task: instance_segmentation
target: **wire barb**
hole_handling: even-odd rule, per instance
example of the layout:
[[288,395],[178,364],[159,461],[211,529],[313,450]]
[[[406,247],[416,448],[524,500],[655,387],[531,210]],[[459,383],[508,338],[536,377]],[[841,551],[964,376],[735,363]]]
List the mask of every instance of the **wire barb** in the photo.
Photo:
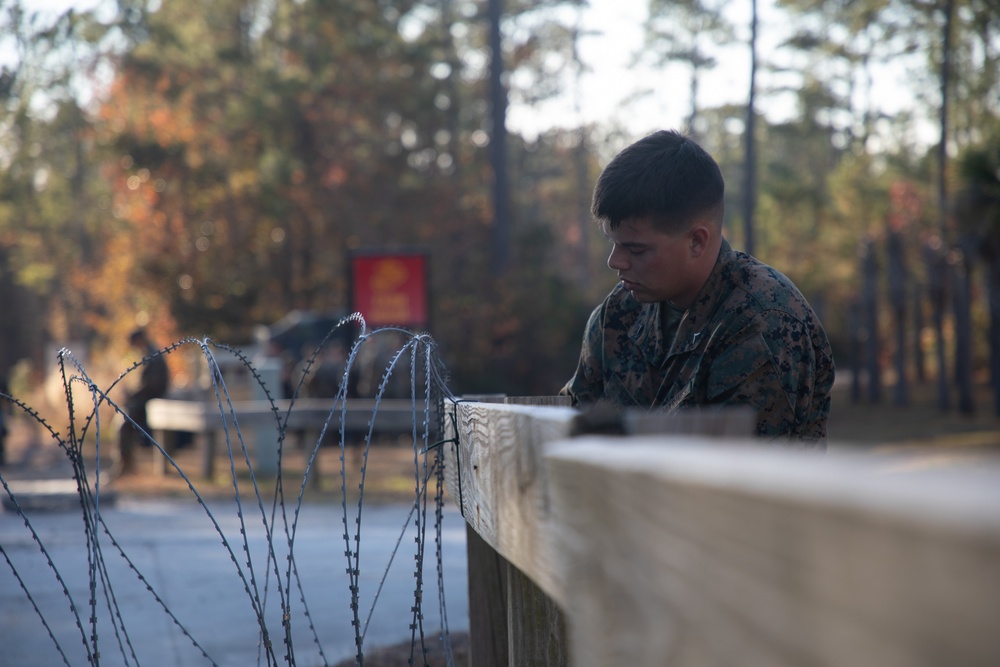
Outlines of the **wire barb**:
[[[441,436],[446,418],[456,419],[442,408],[444,399],[453,399],[432,337],[390,327],[368,331],[362,316],[355,314],[338,322],[305,361],[303,373],[284,413],[249,357],[237,349],[208,339],[184,338],[135,362],[105,388],[90,378],[81,362],[67,349],[59,350],[58,364],[66,402],[67,427],[64,433],[57,432],[36,411],[15,397],[4,396],[47,434],[70,462],[83,521],[88,587],[87,612],[81,615],[81,608],[18,498],[0,473],[0,484],[66,598],[85,656],[77,657],[56,633],[51,610],[44,609],[1,543],[0,552],[64,664],[100,665],[110,643],[126,665],[140,665],[144,659],[153,663],[162,656],[143,654],[130,635],[130,620],[121,608],[106,551],[113,550],[157,607],[205,660],[217,664],[195,637],[207,628],[187,628],[106,523],[101,501],[102,485],[101,459],[106,453],[106,411],[130,424],[182,479],[217,534],[258,626],[258,664],[315,664],[315,652],[323,665],[330,665],[307,602],[309,586],[304,585],[295,558],[296,537],[308,479],[328,430],[339,434],[342,521],[350,616],[355,638],[357,665],[364,665],[364,641],[389,572],[406,535],[414,535],[414,590],[410,607],[411,665],[417,654],[425,664],[429,648],[424,629],[424,570],[429,529],[433,534],[442,645],[448,666],[455,664],[449,637],[444,590],[443,543],[444,463],[443,446],[458,440]],[[128,376],[153,360],[190,347],[197,348],[207,365],[221,431],[224,435],[236,515],[239,547],[235,546],[197,487],[169,453],[113,400],[112,393]],[[361,622],[363,512],[370,451],[378,428],[381,402],[408,366],[411,408],[414,482],[414,499],[365,618]],[[357,324],[361,330],[348,356],[341,386],[308,459],[296,497],[286,496],[281,467],[289,420],[306,375],[340,328]],[[242,366],[270,405],[277,435],[278,467],[273,496],[265,502],[240,423],[240,419],[217,354],[230,354]],[[356,511],[348,512],[346,416],[348,378],[362,362],[364,348],[401,335],[404,342],[389,359],[377,384],[374,407],[362,443]],[[263,565],[251,548],[253,515],[258,514],[266,545]],[[295,646],[293,628],[303,618],[311,631],[308,646]],[[78,420],[75,386],[84,386],[91,404]],[[90,470],[84,444],[96,447],[96,465]],[[275,631],[283,637],[284,653],[277,654],[272,637]],[[280,620],[280,631],[270,627],[270,618]],[[245,498],[256,500],[254,510],[244,506]],[[433,521],[427,517],[433,496]],[[267,611],[277,605],[276,616]],[[273,586],[276,600],[268,597]]]

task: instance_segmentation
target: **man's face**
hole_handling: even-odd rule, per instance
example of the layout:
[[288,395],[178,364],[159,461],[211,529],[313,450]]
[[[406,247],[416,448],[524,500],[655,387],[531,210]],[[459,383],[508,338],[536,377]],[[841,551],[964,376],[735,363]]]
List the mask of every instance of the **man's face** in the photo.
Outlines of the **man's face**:
[[658,230],[647,219],[624,221],[615,231],[606,224],[604,231],[613,244],[612,250],[607,262],[609,267],[617,273],[622,284],[639,301],[645,303],[671,301],[676,307],[687,308],[692,303],[701,286],[693,274],[690,232],[683,232],[674,234]]

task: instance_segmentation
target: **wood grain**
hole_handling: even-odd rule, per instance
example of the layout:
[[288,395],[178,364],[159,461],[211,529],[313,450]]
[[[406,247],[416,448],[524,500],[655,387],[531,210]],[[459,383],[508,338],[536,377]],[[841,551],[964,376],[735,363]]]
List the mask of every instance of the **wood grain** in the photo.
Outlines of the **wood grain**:
[[509,563],[482,539],[471,527],[467,525],[468,580],[470,644],[469,656],[470,664],[479,667],[507,667],[510,663],[508,624],[508,583],[507,578],[510,567]]
[[567,587],[562,597],[570,614],[570,643],[577,667],[611,665],[700,667],[730,665],[883,667],[996,666],[1000,661],[1000,468],[963,473],[929,472],[909,474],[888,471],[861,457],[826,457],[743,445],[719,448],[697,439],[636,439],[627,447],[610,448],[606,439],[593,438],[554,445],[547,461],[553,510],[549,516]]
[[446,448],[446,481],[449,495],[460,502],[465,519],[482,539],[516,567],[527,573],[536,584],[549,595],[562,591],[562,586],[554,580],[557,575],[547,527],[548,502],[544,450],[549,443],[565,438],[576,411],[570,408],[460,402],[447,409],[454,411],[458,443]]
[[[446,482],[450,496],[458,501],[468,522],[468,558],[470,609],[470,664],[479,667],[500,667],[534,665],[541,667],[562,667],[567,664],[566,622],[556,602],[539,587],[540,580],[551,591],[559,586],[545,577],[554,558],[549,549],[546,525],[547,501],[544,497],[544,446],[567,435],[575,411],[565,407],[541,410],[511,403],[515,401],[544,405],[566,404],[563,397],[491,397],[489,404],[481,402],[451,404],[447,438],[457,442],[446,444]],[[532,574],[529,578],[522,569],[527,566]]]
[[[553,664],[570,656],[575,667],[610,665],[692,667],[754,666],[933,667],[997,667],[1000,658],[1000,463],[956,470],[907,468],[885,459],[839,453],[827,454],[770,446],[759,440],[692,436],[588,437],[558,441],[568,430],[575,411],[564,408],[489,404],[455,405],[456,443],[452,447],[451,497],[460,498],[467,521],[490,558],[508,560],[510,569],[493,580],[493,590],[506,590],[508,665]],[[739,431],[739,416],[724,424],[701,416],[654,427],[658,429]],[[557,637],[559,609],[564,613],[570,646],[544,637]]]

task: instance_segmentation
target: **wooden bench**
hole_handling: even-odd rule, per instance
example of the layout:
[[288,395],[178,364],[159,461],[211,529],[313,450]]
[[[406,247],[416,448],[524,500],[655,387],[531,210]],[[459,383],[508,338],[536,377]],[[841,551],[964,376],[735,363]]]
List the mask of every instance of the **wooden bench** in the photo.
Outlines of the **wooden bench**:
[[[232,412],[227,404],[223,413],[216,402],[169,399],[151,399],[147,405],[147,422],[154,437],[171,456],[176,450],[176,435],[183,431],[201,436],[201,476],[209,480],[214,476],[214,465],[219,437],[228,429],[230,440],[238,443],[237,425],[244,438],[251,432],[257,441],[255,446],[261,448],[261,438],[268,439],[273,435],[275,456],[280,423],[285,422],[286,433],[300,431],[318,434],[328,422],[328,437],[337,438],[341,428],[349,435],[366,435],[374,414],[375,419],[373,432],[380,434],[403,434],[413,431],[415,413],[418,435],[423,431],[423,399],[418,399],[415,404],[409,399],[382,399],[375,414],[375,399],[356,398],[347,400],[346,412],[332,399],[304,399],[275,401],[277,416],[270,402],[263,400],[249,400],[233,401]],[[166,457],[155,456],[154,460],[155,472],[164,474],[170,467]],[[263,452],[259,449],[254,454],[260,464]]]

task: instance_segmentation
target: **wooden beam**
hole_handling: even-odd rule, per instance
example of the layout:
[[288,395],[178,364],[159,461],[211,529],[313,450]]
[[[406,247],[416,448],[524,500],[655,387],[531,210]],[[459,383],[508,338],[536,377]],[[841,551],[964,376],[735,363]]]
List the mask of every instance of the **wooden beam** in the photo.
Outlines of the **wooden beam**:
[[508,667],[510,663],[508,624],[508,581],[509,563],[482,539],[471,526],[467,526],[468,579],[470,644],[469,649],[469,667]]
[[[509,666],[514,667],[529,665],[533,667],[566,667],[569,662],[565,615],[552,598],[547,595],[521,570],[508,563],[506,575],[507,592],[506,596]],[[473,662],[475,666],[481,663]]]
[[559,596],[569,614],[570,647],[576,667],[607,665],[702,667],[712,665],[842,665],[846,667],[992,667],[1000,663],[1000,566],[1000,465],[962,471],[903,472],[862,456],[827,456],[761,447],[758,441],[739,446],[720,446],[699,438],[635,438],[626,445],[607,438],[586,438],[552,445],[546,459],[551,507],[548,522],[563,572],[551,580],[568,583]]
[[[799,451],[752,439],[713,439],[693,436],[589,437],[552,442],[570,429],[575,410],[494,404],[460,404],[454,408],[458,443],[449,445],[449,493],[458,500],[477,538],[511,564],[503,578],[507,613],[508,664],[550,664],[537,648],[554,625],[535,612],[547,597],[519,593],[522,583],[539,586],[565,613],[573,666],[614,665],[700,667],[735,664],[787,666],[930,667],[945,664],[981,667],[1000,665],[1000,633],[995,632],[1000,600],[1000,463],[956,470],[906,468],[898,462],[857,454]],[[693,424],[679,420],[674,427],[689,431]]]
[[[527,573],[538,586],[558,602],[564,586],[556,580],[558,571],[549,542],[547,485],[544,453],[547,445],[568,436],[576,411],[567,407],[539,407],[503,404],[458,402],[446,407],[454,416],[454,427],[449,423],[449,428],[457,428],[457,443],[446,446],[446,482],[449,496],[459,502],[466,521],[485,542],[516,567]],[[448,438],[456,436],[453,429]]]
[[[493,397],[489,402],[457,402],[445,406],[455,419],[445,419],[449,429],[446,438],[458,440],[446,446],[446,484],[449,495],[459,503],[467,522],[487,543],[523,572],[558,603],[563,604],[563,588],[551,543],[546,453],[552,444],[569,436],[580,411],[569,407],[567,397]],[[697,431],[729,435],[752,432],[754,417],[752,412],[738,409],[724,412],[713,411],[676,415],[640,411],[624,413],[626,427],[637,432],[686,433]],[[506,402],[515,401],[534,404],[521,405]],[[619,438],[607,442],[626,442]]]
[[[567,435],[575,412],[564,407],[560,410],[538,410],[515,402],[549,406],[569,403],[564,397],[496,397],[477,403],[459,402],[447,406],[455,421],[448,419],[450,439],[458,439],[446,447],[446,479],[450,496],[459,502],[467,519],[470,626],[470,664],[479,667],[519,667],[527,664],[542,667],[566,667],[567,655],[565,619],[556,602],[535,583],[543,570],[532,568],[533,577],[526,576],[519,566],[507,560],[512,556],[519,562],[547,563],[553,558],[547,550],[546,532],[522,531],[521,538],[511,541],[511,534],[499,528],[496,514],[511,511],[529,517],[524,525],[545,526],[545,501],[538,496],[545,476],[538,473],[545,444]],[[509,477],[510,484],[494,485],[489,471],[505,467],[516,474]]]

